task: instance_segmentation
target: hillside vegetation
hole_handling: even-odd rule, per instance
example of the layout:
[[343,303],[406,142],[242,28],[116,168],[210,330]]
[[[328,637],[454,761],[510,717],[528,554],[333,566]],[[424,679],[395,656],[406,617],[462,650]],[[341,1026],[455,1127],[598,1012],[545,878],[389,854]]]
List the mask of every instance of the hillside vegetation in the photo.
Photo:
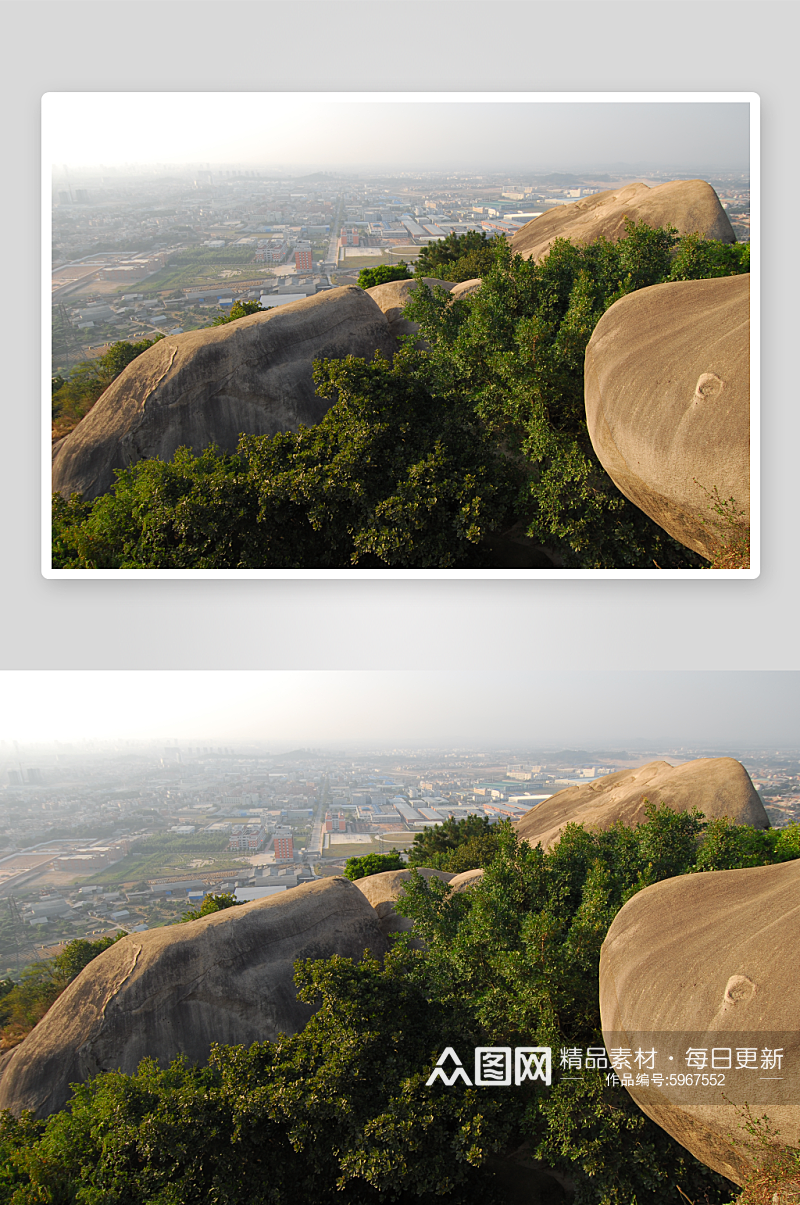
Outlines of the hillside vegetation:
[[57,998],[87,964],[124,935],[121,931],[115,936],[107,936],[94,941],[79,939],[68,942],[60,953],[50,959],[38,961],[24,968],[18,982],[11,978],[0,981],[0,1051],[7,1050],[17,1045],[45,1014]]
[[[77,1088],[68,1108],[45,1121],[4,1114],[0,1123],[0,1203],[73,1202],[112,1205],[292,1205],[299,1201],[325,1205],[410,1205],[414,1202],[506,1205],[508,1152],[520,1150],[575,1181],[575,1205],[673,1205],[684,1196],[696,1205],[724,1205],[737,1189],[696,1160],[639,1111],[626,1091],[610,1083],[604,1070],[585,1070],[574,1080],[555,1075],[552,1087],[530,1082],[510,1088],[426,1085],[438,1057],[451,1045],[468,1069],[475,1046],[549,1046],[558,1050],[602,1045],[597,980],[600,945],[619,907],[638,890],[675,875],[785,861],[800,856],[800,827],[765,832],[651,805],[646,824],[592,833],[572,824],[549,853],[519,842],[509,824],[498,829],[497,850],[478,885],[452,897],[444,883],[414,875],[398,910],[411,918],[428,948],[417,951],[403,935],[382,964],[370,956],[357,964],[341,957],[295,965],[299,995],[320,1008],[301,1033],[271,1043],[215,1048],[207,1067],[191,1067],[179,1059],[165,1069],[146,1059],[133,1077],[110,1071]],[[559,1186],[540,1172],[528,1171],[524,1199],[555,1205],[564,1199]]]
[[[587,430],[583,398],[584,351],[598,319],[621,296],[657,283],[738,274],[749,270],[749,248],[629,223],[626,236],[615,244],[602,239],[582,247],[559,239],[540,265],[513,254],[505,240],[464,252],[492,256],[480,290],[459,300],[420,284],[404,313],[419,324],[429,348],[417,350],[411,337],[390,365],[385,359],[321,361],[314,367],[317,392],[333,403],[318,425],[272,436],[242,436],[237,455],[179,449],[170,463],[144,460],[119,473],[113,491],[91,503],[54,497],[53,564],[55,568],[497,568],[493,537],[512,528],[534,540],[553,568],[699,568],[708,563],[670,537],[618,491],[595,456]],[[444,277],[464,256],[437,266]]]
[[89,411],[102,394],[130,362],[164,336],[158,336],[135,343],[120,341],[113,344],[106,353],[94,359],[81,362],[74,367],[68,379],[59,375],[52,378],[52,435],[54,440],[67,436]]

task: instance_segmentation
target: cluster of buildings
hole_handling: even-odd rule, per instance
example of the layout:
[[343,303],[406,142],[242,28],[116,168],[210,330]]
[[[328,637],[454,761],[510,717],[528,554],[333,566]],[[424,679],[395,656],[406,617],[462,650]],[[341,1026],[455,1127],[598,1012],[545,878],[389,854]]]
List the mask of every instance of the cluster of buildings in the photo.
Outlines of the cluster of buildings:
[[[335,285],[331,274],[380,263],[412,262],[428,243],[470,231],[510,236],[549,207],[572,203],[589,194],[629,181],[606,176],[533,175],[526,180],[476,173],[398,173],[390,177],[320,173],[301,181],[247,168],[188,168],[175,166],[157,176],[129,176],[123,168],[74,171],[60,169],[53,186],[52,295],[62,321],[54,323],[54,366],[69,364],[102,352],[110,341],[179,333],[209,325],[209,309],[220,313],[238,300],[260,300],[263,308],[284,304]],[[217,275],[205,256],[203,284],[136,296],[135,286],[147,283],[180,253],[195,249],[220,257]],[[749,179],[729,173],[724,179],[711,180],[729,208],[740,237],[749,237]],[[236,251],[236,267],[248,266],[245,280],[226,257]],[[649,182],[663,182],[656,173]]]
[[[416,833],[429,826],[477,814],[493,822],[517,818],[559,790],[664,756],[679,761],[705,755],[702,750],[653,750],[634,755],[619,751],[598,755],[567,750],[528,760],[509,749],[504,759],[491,751],[394,749],[352,754],[303,750],[282,756],[258,746],[222,746],[199,740],[181,746],[126,742],[111,746],[0,746],[0,899],[16,906],[22,931],[47,942],[173,922],[210,892],[234,891],[240,899],[253,899],[309,881],[316,873],[335,873],[343,858],[358,850],[411,846]],[[800,821],[800,759],[771,752],[739,755],[751,773],[774,825]],[[142,837],[181,838],[185,854],[181,873],[145,874],[135,868]],[[13,953],[0,932],[0,971]]]

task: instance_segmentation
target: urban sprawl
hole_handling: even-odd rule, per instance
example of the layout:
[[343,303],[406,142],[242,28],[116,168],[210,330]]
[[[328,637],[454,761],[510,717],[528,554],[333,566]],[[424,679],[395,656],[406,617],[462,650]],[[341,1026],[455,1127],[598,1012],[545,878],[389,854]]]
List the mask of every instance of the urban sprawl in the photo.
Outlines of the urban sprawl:
[[[160,167],[149,170],[55,168],[52,177],[52,244],[53,369],[64,373],[76,363],[103,354],[114,340],[138,341],[204,327],[238,301],[258,301],[265,310],[355,281],[360,268],[404,262],[412,266],[426,244],[469,231],[509,236],[547,209],[643,178],[653,186],[675,177],[665,172],[634,176],[600,173],[584,176],[562,173],[518,177],[461,173],[446,175],[400,173],[392,177],[319,173],[297,178],[249,168]],[[749,240],[749,177],[741,172],[707,177],[717,191],[740,240]]]
[[[503,751],[400,749],[344,754],[301,749],[280,755],[260,747],[233,747],[199,742],[191,744],[128,742],[105,745],[0,746],[0,802],[0,973],[11,973],[34,958],[50,956],[67,940],[172,923],[210,894],[233,892],[241,901],[261,898],[322,876],[342,873],[346,859],[374,852],[407,851],[420,831],[453,818],[481,815],[493,823],[517,819],[557,791],[662,757],[673,764],[721,752],[688,749]],[[800,763],[795,755],[757,751],[737,754],[752,776],[773,826],[800,820]]]

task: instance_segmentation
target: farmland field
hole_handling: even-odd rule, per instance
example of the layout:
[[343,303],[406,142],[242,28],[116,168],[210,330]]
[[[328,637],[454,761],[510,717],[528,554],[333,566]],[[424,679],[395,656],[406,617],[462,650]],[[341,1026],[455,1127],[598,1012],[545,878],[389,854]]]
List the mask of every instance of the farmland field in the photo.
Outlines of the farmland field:
[[[135,283],[135,290],[149,297],[164,291],[217,285],[230,286],[241,280],[248,280],[255,275],[256,247],[236,247],[215,250],[206,248],[187,249],[176,253],[165,267],[155,274]],[[131,291],[132,285],[127,283],[116,290],[120,294]],[[263,265],[263,277],[270,274],[267,265]]]
[[[229,837],[224,834],[209,834],[201,833],[188,836],[161,834],[143,839],[123,860],[89,876],[85,881],[100,885],[117,885],[123,882],[139,881],[178,873],[186,874],[196,870],[199,878],[203,872],[230,868],[238,859],[227,851]],[[191,864],[203,861],[202,871]]]

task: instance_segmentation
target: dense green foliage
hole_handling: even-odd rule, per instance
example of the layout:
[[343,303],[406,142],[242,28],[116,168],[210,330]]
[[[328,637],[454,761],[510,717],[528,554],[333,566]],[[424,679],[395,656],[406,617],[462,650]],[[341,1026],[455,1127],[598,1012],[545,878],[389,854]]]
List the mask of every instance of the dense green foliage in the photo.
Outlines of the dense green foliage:
[[119,473],[114,491],[92,503],[53,497],[53,565],[62,568],[93,568],[423,567],[481,563],[480,540],[504,520],[513,496],[514,469],[485,436],[467,401],[455,395],[433,404],[421,372],[425,365],[418,353],[406,348],[393,359],[321,361],[314,368],[319,390],[336,401],[318,425],[269,437],[242,436],[238,455],[224,456],[211,449],[197,456],[181,448],[170,462],[144,460]]
[[366,289],[382,284],[397,280],[412,279],[412,275],[409,271],[408,266],[403,260],[394,265],[384,264],[369,268],[365,268],[360,271],[357,282],[361,288]]
[[228,314],[219,315],[213,319],[211,326],[218,326],[230,323],[242,318],[256,313],[260,313],[264,312],[259,301],[255,300],[249,301],[241,301],[237,300],[232,306]]
[[450,232],[445,238],[429,244],[421,250],[415,266],[416,275],[422,277],[432,277],[456,283],[482,277],[494,264],[496,247],[505,240],[503,235],[490,237],[481,232],[470,231],[461,235]]
[[354,880],[384,872],[405,869],[405,865],[399,853],[395,848],[387,854],[372,853],[358,857],[347,858],[343,874],[349,879]]
[[94,359],[80,362],[71,370],[68,379],[56,375],[52,380],[52,405],[53,435],[59,437],[66,435],[88,412],[101,395],[130,362],[164,336],[160,335],[152,339],[134,343],[120,341],[113,344],[105,354]]
[[31,964],[24,969],[19,984],[8,978],[0,983],[0,1026],[8,1045],[20,1040],[44,1015],[61,993],[86,965],[124,935],[120,933],[113,937],[107,936],[94,941],[79,939],[69,942],[60,953],[52,958]]
[[560,1201],[557,1185],[539,1199],[542,1175],[532,1171],[524,1198],[510,1197],[503,1175],[508,1153],[525,1144],[528,1154],[576,1181],[576,1205],[675,1205],[679,1190],[696,1205],[722,1205],[736,1192],[638,1111],[626,1091],[607,1082],[606,1072],[585,1070],[573,1081],[555,1073],[552,1088],[529,1082],[507,1089],[426,1082],[444,1047],[453,1046],[469,1072],[475,1046],[551,1046],[556,1068],[561,1047],[602,1046],[597,985],[599,948],[616,911],[635,891],[673,875],[702,872],[710,862],[734,865],[782,861],[800,855],[800,827],[768,833],[650,806],[646,823],[632,830],[620,824],[598,834],[571,824],[550,852],[518,842],[510,825],[499,826],[498,851],[477,887],[450,897],[445,884],[413,875],[398,910],[413,919],[428,948],[415,951],[404,935],[382,965],[369,956],[357,964],[339,957],[296,965],[300,998],[321,1006],[301,1033],[272,1042],[214,1050],[207,1068],[191,1068],[180,1060],[163,1070],[147,1059],[134,1077],[109,1072],[78,1088],[68,1109],[44,1122],[4,1115],[0,1127],[0,1205],[73,1202],[79,1205],[290,1205],[297,1201],[334,1205],[430,1202],[501,1204],[513,1199]]
[[733,246],[628,222],[626,236],[614,244],[602,239],[582,247],[558,239],[540,265],[513,254],[505,241],[495,245],[495,262],[476,294],[453,302],[420,286],[405,309],[406,316],[417,321],[432,347],[428,361],[429,387],[434,395],[468,396],[492,436],[526,467],[526,477],[514,510],[526,521],[528,534],[553,549],[564,567],[700,568],[705,562],[676,542],[619,493],[594,454],[585,419],[583,373],[585,347],[600,317],[616,300],[635,290],[663,282],[733,274],[749,271],[749,246]]
[[[459,300],[420,284],[404,312],[419,324],[430,349],[414,351],[411,339],[390,365],[384,359],[323,361],[314,368],[318,392],[334,404],[315,427],[269,437],[243,436],[236,456],[178,450],[170,464],[145,460],[120,473],[113,492],[93,503],[55,498],[53,510],[53,565],[57,568],[495,568],[492,538],[514,526],[544,548],[553,566],[569,568],[701,568],[708,563],[672,539],[616,489],[594,453],[586,425],[583,380],[584,351],[598,319],[617,300],[632,291],[662,282],[733,274],[749,270],[749,246],[728,245],[629,222],[625,238],[579,246],[558,239],[541,265],[512,254],[504,238],[468,251],[493,257],[477,292]],[[430,255],[448,255],[447,239],[429,247]]]
[[182,915],[181,922],[192,921],[228,908],[241,905],[242,901],[237,900],[234,894],[225,892],[206,895],[199,908],[190,910]]
[[500,830],[497,825],[492,825],[487,817],[475,814],[462,819],[449,818],[442,824],[427,828],[416,835],[408,856],[408,866],[429,867],[456,874],[488,865],[497,853]]

